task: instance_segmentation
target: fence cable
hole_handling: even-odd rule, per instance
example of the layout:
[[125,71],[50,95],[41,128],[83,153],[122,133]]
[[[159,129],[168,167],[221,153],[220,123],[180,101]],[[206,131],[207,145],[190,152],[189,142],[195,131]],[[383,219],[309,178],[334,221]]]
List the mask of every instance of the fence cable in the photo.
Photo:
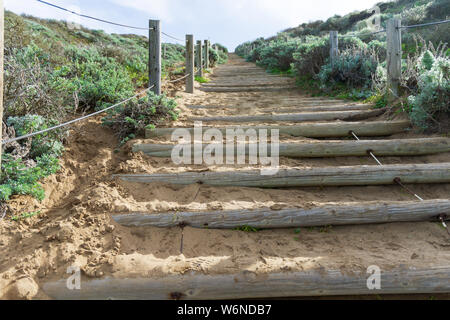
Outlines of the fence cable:
[[421,27],[427,26],[438,25],[450,22],[450,20],[445,20],[441,21],[433,22],[429,23],[419,24],[407,26],[401,26],[397,28],[399,29],[405,29]]
[[168,81],[165,83],[174,83],[182,80],[187,78],[187,77],[191,76],[191,73],[188,74],[184,76],[174,80]]
[[185,40],[183,40],[168,34],[164,32],[161,32],[162,34],[172,39],[180,42],[185,43]]
[[[81,17],[90,19],[118,26],[135,29],[140,30],[154,30],[154,28],[150,28],[138,27],[128,25],[117,23],[102,19],[93,17],[91,16],[82,14],[59,6],[42,0],[36,0],[39,2],[52,7],[62,10]],[[164,35],[174,40],[184,43],[186,41],[181,39],[164,32],[160,32]]]
[[[399,185],[411,194],[421,201],[424,201],[424,199],[419,196],[412,191],[403,184],[400,178],[396,178],[395,177],[394,182]],[[377,162],[379,166],[384,166],[378,159],[371,150],[368,150],[368,154]],[[350,131],[349,133],[358,141],[361,141],[354,131]]]
[[81,17],[90,19],[94,20],[113,25],[129,28],[141,30],[154,30],[154,28],[147,28],[131,26],[123,24],[117,23],[102,19],[93,17],[91,16],[82,14],[59,6],[42,0],[36,0],[39,2],[52,7],[62,10]]
[[387,31],[384,29],[380,30],[375,32],[362,34],[356,35],[340,35],[337,37],[342,38],[352,38],[352,37],[356,38],[368,36],[379,34]]

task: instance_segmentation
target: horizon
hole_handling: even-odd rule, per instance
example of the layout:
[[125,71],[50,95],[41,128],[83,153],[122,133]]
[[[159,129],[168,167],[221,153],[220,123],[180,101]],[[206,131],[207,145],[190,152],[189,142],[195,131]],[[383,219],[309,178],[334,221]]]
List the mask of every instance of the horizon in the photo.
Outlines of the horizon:
[[[317,0],[312,8],[311,3],[288,0],[280,0],[275,3],[267,0],[243,0],[231,3],[219,0],[213,1],[195,0],[188,4],[180,0],[157,0],[150,3],[144,0],[136,0],[124,3],[120,0],[92,1],[83,0],[49,0],[48,2],[74,11],[119,23],[140,27],[146,27],[149,19],[161,19],[162,31],[183,40],[186,34],[193,34],[196,40],[207,39],[215,43],[221,43],[233,52],[238,45],[261,37],[267,38],[289,28],[297,27],[301,24],[319,20],[326,20],[335,15],[344,15],[354,12],[372,8],[379,1],[371,0],[343,0],[338,3],[330,0]],[[39,18],[60,20],[79,23],[84,27],[91,29],[101,29],[108,33],[148,35],[146,31],[136,30],[115,26],[84,18],[80,18],[67,12],[49,6],[34,0],[5,0],[5,9],[15,13],[31,15]],[[168,43],[178,43],[180,42],[163,35],[162,41]],[[208,12],[202,15],[202,19],[198,18],[197,12]],[[220,12],[220,17],[211,13]],[[253,14],[248,14],[249,10],[253,10]]]

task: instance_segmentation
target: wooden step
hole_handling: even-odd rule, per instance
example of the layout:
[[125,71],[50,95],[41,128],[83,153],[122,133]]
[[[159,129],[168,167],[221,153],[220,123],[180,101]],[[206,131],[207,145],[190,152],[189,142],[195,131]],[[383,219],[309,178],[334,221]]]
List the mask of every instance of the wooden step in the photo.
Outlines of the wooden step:
[[[280,106],[274,113],[288,113],[305,112],[309,112],[340,111],[363,110],[369,110],[373,108],[371,105],[364,104],[352,105],[348,105],[342,104],[344,105],[324,106],[322,105],[310,107],[299,106],[294,108],[293,106],[288,106],[284,107]],[[211,110],[218,109],[216,110],[230,109],[228,110],[233,111],[240,108],[236,106],[213,106],[191,105],[186,106],[192,109],[206,109]],[[265,107],[258,106],[254,108],[259,111],[264,112]],[[249,108],[251,107],[240,106],[243,108]]]
[[[300,158],[342,157],[347,156],[367,156],[368,152],[372,152],[377,156],[413,156],[434,154],[450,152],[450,138],[425,138],[421,139],[406,139],[384,140],[339,141],[321,141],[294,143],[279,143],[279,156],[283,157]],[[133,152],[142,152],[153,157],[171,158],[174,144],[135,144],[133,147]],[[244,152],[238,151],[236,145],[234,149],[234,155],[249,155],[249,150],[255,150],[259,157],[260,146],[253,144],[246,144]],[[272,146],[269,142],[265,154],[271,155]],[[194,145],[187,144],[185,148],[191,147],[191,155],[195,155]],[[223,145],[223,154],[226,155],[226,145]],[[209,144],[204,143],[203,150]]]
[[366,111],[362,110],[352,111],[341,111],[321,112],[286,114],[279,114],[267,115],[269,114],[246,116],[223,116],[211,117],[213,116],[205,117],[192,117],[188,119],[191,121],[216,122],[228,122],[237,123],[248,122],[246,123],[255,122],[269,123],[272,122],[308,122],[313,121],[352,120],[352,119],[363,120],[382,115],[386,112],[386,109],[377,109],[375,110],[370,110]]
[[[258,130],[263,129],[270,130],[279,130],[280,135],[287,135],[299,137],[318,138],[350,137],[350,131],[354,132],[361,137],[368,137],[387,136],[398,133],[404,132],[410,125],[410,121],[375,121],[371,122],[350,122],[320,123],[307,123],[290,126],[255,126],[223,127],[214,127],[225,134],[227,130],[240,129],[244,130],[253,129]],[[171,136],[174,131],[181,128],[156,128],[156,129],[146,129],[146,138],[151,138],[165,136]],[[192,128],[183,128],[193,134],[194,129]],[[204,131],[212,127],[203,127]]]
[[295,86],[278,86],[276,87],[253,87],[235,88],[223,87],[207,88],[203,87],[199,89],[203,91],[206,92],[228,93],[247,92],[273,92],[280,91],[297,89],[297,87]]
[[240,83],[237,81],[233,81],[235,82],[225,83],[221,82],[219,83],[206,83],[202,84],[202,87],[207,88],[231,88],[252,87],[274,87],[282,85],[288,85],[293,83],[292,81],[288,81],[266,82],[262,82],[264,81],[258,82],[259,81],[245,82]]
[[262,175],[260,170],[216,172],[188,172],[172,174],[130,174],[114,175],[114,177],[125,181],[143,183],[166,183],[178,185],[189,185],[198,183],[213,186],[231,186],[265,188],[314,187],[337,186],[353,186],[386,185],[395,184],[395,179],[399,177],[404,184],[450,183],[450,163],[438,163],[436,164],[417,164],[397,165],[332,167],[301,169],[281,169],[274,175]]
[[431,200],[422,202],[399,202],[335,203],[325,204],[315,207],[274,210],[268,209],[201,212],[182,212],[160,213],[136,213],[111,216],[117,223],[129,227],[144,227],[148,226],[164,228],[184,225],[196,228],[221,229],[234,229],[244,226],[248,226],[259,229],[265,229],[346,225],[374,224],[398,222],[439,221],[439,217],[442,213],[450,212],[450,200]]
[[248,271],[233,274],[215,275],[207,275],[200,273],[190,273],[183,275],[175,275],[152,278],[147,277],[128,279],[108,278],[82,281],[81,290],[68,290],[67,285],[67,279],[44,283],[43,290],[49,297],[59,300],[188,300],[273,298],[324,296],[345,296],[381,294],[427,294],[446,293],[450,292],[450,266],[414,267],[403,267],[387,270],[382,270],[382,281],[380,290],[370,290],[367,285],[368,275],[366,270],[349,274],[338,270],[314,269],[298,272],[284,272],[270,273],[260,276]]

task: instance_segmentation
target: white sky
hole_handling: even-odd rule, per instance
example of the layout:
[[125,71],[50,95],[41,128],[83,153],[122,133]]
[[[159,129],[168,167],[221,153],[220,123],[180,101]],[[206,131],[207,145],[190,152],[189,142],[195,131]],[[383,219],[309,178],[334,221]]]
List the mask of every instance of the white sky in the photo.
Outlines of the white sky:
[[[359,10],[369,9],[379,1],[371,0],[316,0],[312,1],[292,0],[144,0],[45,0],[57,5],[68,8],[74,11],[78,9],[81,13],[116,22],[142,27],[146,27],[149,19],[161,19],[162,30],[184,40],[184,34],[194,34],[196,39],[209,39],[213,42],[220,42],[232,50],[240,43],[258,38],[271,36],[284,29],[297,26],[302,23],[320,19],[324,20],[336,14],[342,15]],[[6,9],[10,10],[16,13],[25,13],[39,17],[61,19],[71,21],[77,21],[74,16],[54,8],[49,7],[34,0],[4,0]],[[82,18],[78,22],[89,28],[102,29],[108,32],[146,34],[142,31],[112,26]],[[171,42],[167,37],[164,41]]]

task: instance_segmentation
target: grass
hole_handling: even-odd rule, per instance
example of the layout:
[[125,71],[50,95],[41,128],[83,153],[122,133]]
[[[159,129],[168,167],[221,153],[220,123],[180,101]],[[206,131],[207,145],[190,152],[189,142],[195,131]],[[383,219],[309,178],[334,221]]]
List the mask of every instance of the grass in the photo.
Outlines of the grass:
[[10,219],[13,221],[19,221],[31,218],[40,214],[41,214],[41,211],[36,211],[32,212],[24,213],[18,216],[14,216]]
[[243,226],[235,228],[236,231],[249,232],[259,232],[260,230],[256,228],[249,226]]
[[197,76],[195,77],[195,81],[196,81],[200,83],[208,83],[210,80],[204,77],[202,77]]

